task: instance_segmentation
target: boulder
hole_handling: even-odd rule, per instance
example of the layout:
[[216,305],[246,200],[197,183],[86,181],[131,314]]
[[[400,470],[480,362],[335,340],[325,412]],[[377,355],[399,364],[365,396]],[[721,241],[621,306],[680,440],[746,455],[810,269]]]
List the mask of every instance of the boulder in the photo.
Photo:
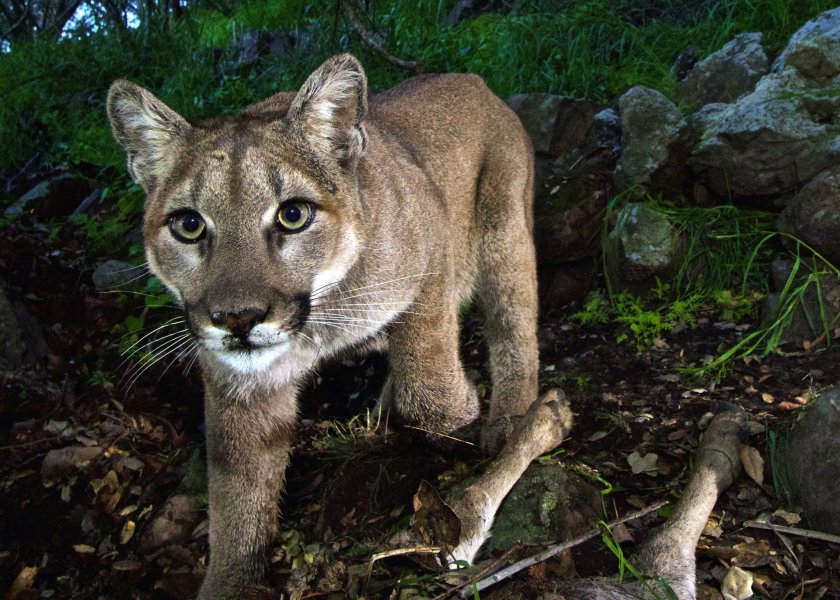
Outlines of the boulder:
[[835,116],[840,117],[840,99],[833,93],[825,93],[828,89],[816,88],[790,68],[781,72],[768,74],[758,84],[753,92],[724,107],[716,105],[701,118],[692,120],[702,126],[697,144],[689,161],[693,170],[702,183],[720,196],[736,199],[746,199],[769,208],[779,195],[794,192],[827,167],[835,163],[840,152],[840,119],[834,124]]
[[607,109],[596,114],[587,124],[587,129],[574,145],[563,151],[543,174],[538,168],[536,188],[534,216],[535,240],[538,262],[542,268],[576,261],[599,254],[604,210],[613,190],[613,174],[620,149],[620,123],[614,110]]
[[1,286],[0,288],[0,367],[15,368],[20,367],[23,362],[26,349],[23,340],[23,333],[14,310]]
[[840,470],[840,388],[833,387],[823,391],[818,398],[803,410],[804,415],[792,428],[780,451],[779,464],[784,486],[792,501],[802,507],[806,519],[810,528],[833,534],[840,534],[840,480],[837,476]]
[[654,287],[657,279],[662,280],[670,279],[677,272],[685,251],[680,233],[665,215],[644,203],[629,203],[616,213],[614,226],[608,235],[604,249],[607,275],[615,288],[628,290],[637,293],[642,293]]
[[53,481],[73,473],[78,469],[82,469],[100,456],[104,451],[102,447],[76,445],[50,450],[43,459],[41,467],[41,474],[44,481]]
[[604,108],[602,104],[588,100],[576,99],[553,94],[536,93],[532,94],[515,94],[508,99],[508,104],[519,117],[532,140],[536,153],[557,156],[582,144],[586,137],[595,115]]
[[840,166],[833,166],[818,175],[808,183],[790,200],[780,216],[778,223],[778,230],[799,238],[835,265],[840,265]]
[[540,308],[544,312],[553,308],[558,308],[575,301],[583,300],[591,290],[600,264],[595,258],[589,257],[578,261],[539,268],[538,272]]
[[19,217],[28,212],[33,212],[43,219],[48,219],[70,215],[84,198],[90,195],[91,191],[87,182],[71,173],[61,173],[49,179],[41,181],[6,208],[4,212],[5,216],[14,218]]
[[818,82],[824,82],[833,78],[840,74],[840,40],[836,37],[831,37],[820,35],[805,38],[790,48],[786,57],[785,65],[794,69],[804,78]]
[[[787,46],[778,56],[773,63],[773,71],[779,72],[788,66],[794,66],[789,61],[790,54],[795,54],[798,48],[803,49],[812,44],[813,40],[819,37],[840,40],[840,7],[826,11],[804,24],[790,39]],[[794,59],[795,64],[800,59]]]
[[486,544],[484,552],[493,550],[506,551],[517,543],[534,544],[554,542],[558,540],[570,539],[586,530],[601,517],[600,494],[593,485],[559,464],[535,464],[529,466],[511,490],[501,505],[494,521],[491,536]]
[[761,44],[762,33],[745,33],[737,36],[720,49],[696,64],[676,86],[676,96],[678,103],[689,111],[694,111],[710,103],[728,103],[753,90],[756,84],[769,70],[770,65],[766,54]]
[[688,172],[684,162],[689,152],[687,123],[675,105],[658,91],[642,86],[635,86],[618,99],[622,128],[622,152],[615,171],[615,184],[619,191],[635,190],[642,193],[646,191],[679,191],[686,180]]

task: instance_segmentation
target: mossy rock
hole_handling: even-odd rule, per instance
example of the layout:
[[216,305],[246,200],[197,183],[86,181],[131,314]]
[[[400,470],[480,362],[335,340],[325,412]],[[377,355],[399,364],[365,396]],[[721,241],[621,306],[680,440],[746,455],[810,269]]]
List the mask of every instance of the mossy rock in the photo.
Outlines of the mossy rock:
[[599,491],[589,482],[560,464],[531,464],[502,503],[492,529],[492,535],[485,546],[486,550],[506,550],[518,542],[529,544],[557,542],[571,538],[592,527],[602,517]]

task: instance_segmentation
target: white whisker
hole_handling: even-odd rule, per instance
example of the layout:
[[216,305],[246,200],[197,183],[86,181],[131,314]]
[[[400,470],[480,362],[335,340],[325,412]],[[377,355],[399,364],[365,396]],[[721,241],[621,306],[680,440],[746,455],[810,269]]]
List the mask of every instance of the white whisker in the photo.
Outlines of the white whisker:
[[155,358],[146,363],[139,363],[140,369],[135,368],[133,374],[131,374],[129,383],[126,389],[126,393],[130,391],[131,387],[139,380],[140,376],[147,371],[154,365],[167,356],[181,349],[186,344],[192,343],[191,334],[187,333],[182,337],[168,343],[164,349],[159,350],[159,354],[155,354]]
[[[184,317],[176,317],[165,322],[165,323],[146,334],[135,342],[121,353],[123,355],[129,354],[137,346],[146,339],[153,335],[160,330],[170,326],[184,322]],[[179,331],[186,331],[184,328]]]
[[309,320],[319,320],[323,321],[325,320],[343,323],[365,323],[379,325],[385,325],[392,321],[389,321],[360,318],[350,317],[339,314],[311,313]]
[[381,286],[409,279],[429,276],[438,274],[435,272],[430,272],[426,273],[422,273],[404,276],[397,278],[376,283],[347,290],[343,290],[342,293],[349,293]]

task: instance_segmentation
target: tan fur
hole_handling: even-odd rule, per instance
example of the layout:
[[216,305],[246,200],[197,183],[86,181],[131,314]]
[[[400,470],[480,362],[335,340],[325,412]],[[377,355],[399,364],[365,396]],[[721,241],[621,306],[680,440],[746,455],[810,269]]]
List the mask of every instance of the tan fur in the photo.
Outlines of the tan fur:
[[[354,57],[342,54],[327,61],[304,84],[298,94],[279,94],[236,115],[191,125],[143,89],[123,80],[113,83],[107,103],[114,134],[128,154],[129,171],[147,192],[144,232],[148,264],[182,304],[199,347],[205,389],[210,488],[210,565],[199,598],[236,598],[263,574],[263,553],[277,522],[276,506],[295,422],[297,387],[320,360],[359,344],[376,343],[389,351],[390,373],[382,397],[402,419],[432,432],[449,433],[476,420],[479,408],[475,392],[463,373],[458,346],[458,304],[476,296],[484,310],[493,381],[490,415],[482,435],[485,447],[496,450],[537,395],[536,282],[532,227],[533,158],[530,142],[516,116],[474,75],[449,75],[416,77],[372,99],[368,107],[365,74]],[[312,226],[298,233],[282,233],[274,223],[279,206],[292,199],[303,199],[317,206]],[[175,212],[189,208],[206,220],[206,238],[188,245],[174,238],[167,223]]]

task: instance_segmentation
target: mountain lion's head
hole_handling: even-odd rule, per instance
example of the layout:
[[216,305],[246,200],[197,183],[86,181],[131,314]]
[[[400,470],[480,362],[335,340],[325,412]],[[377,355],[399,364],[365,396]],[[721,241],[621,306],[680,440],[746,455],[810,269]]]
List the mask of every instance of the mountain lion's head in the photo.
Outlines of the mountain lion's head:
[[215,360],[240,373],[260,372],[287,353],[319,337],[318,324],[309,322],[312,309],[348,272],[357,261],[363,242],[364,213],[357,194],[356,166],[365,149],[366,78],[359,62],[348,54],[331,58],[312,74],[297,94],[279,94],[237,115],[192,125],[149,92],[125,80],[113,83],[106,103],[114,135],[128,155],[128,171],[147,193],[144,222],[145,251],[151,269],[182,303],[190,329],[203,350]]

